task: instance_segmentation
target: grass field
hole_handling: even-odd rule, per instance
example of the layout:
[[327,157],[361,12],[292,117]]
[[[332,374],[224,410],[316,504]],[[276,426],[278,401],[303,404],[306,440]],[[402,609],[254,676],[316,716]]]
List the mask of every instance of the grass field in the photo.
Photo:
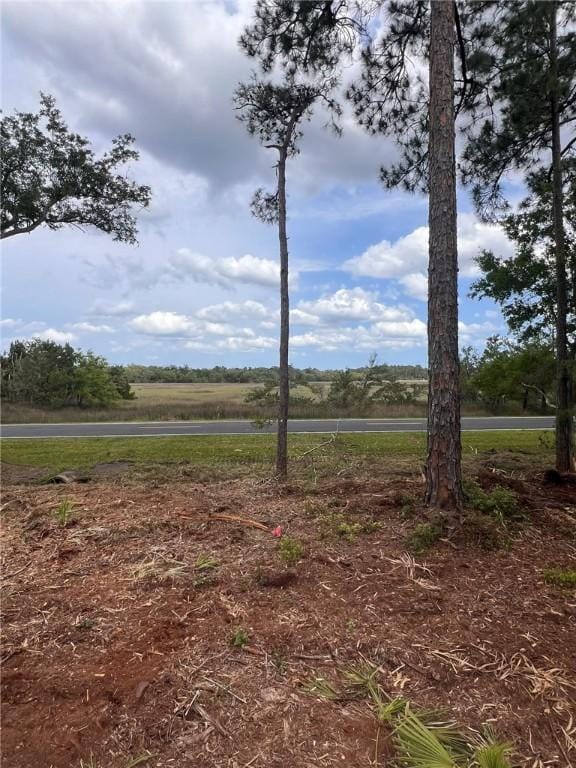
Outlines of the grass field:
[[[134,384],[133,389],[136,396],[134,400],[122,401],[110,408],[40,408],[10,403],[2,403],[1,419],[3,423],[51,423],[129,421],[149,421],[240,418],[249,419],[273,415],[273,408],[266,411],[260,406],[245,402],[246,394],[260,385],[254,384]],[[410,418],[426,416],[426,403],[420,396],[416,403],[404,405],[372,404],[368,410],[348,409],[335,409],[333,405],[323,401],[300,402],[291,406],[291,418],[363,417],[390,418],[406,417]],[[480,406],[463,405],[463,415],[474,416],[491,415]],[[293,389],[294,396],[313,398],[312,392],[303,386]],[[506,410],[508,415],[520,415],[520,411],[512,406]],[[328,389],[329,382],[318,382]],[[424,382],[412,382],[420,385]]]
[[[128,461],[138,464],[188,462],[201,465],[234,464],[268,464],[272,460],[275,444],[275,436],[270,434],[231,436],[198,436],[135,438],[90,438],[25,440],[13,439],[2,439],[2,462],[44,468],[48,472],[74,468],[88,469],[97,463]],[[424,433],[367,433],[363,434],[341,434],[331,443],[321,448],[321,454],[338,464],[357,458],[380,459],[404,457],[419,461],[424,457],[426,437]],[[522,454],[531,460],[546,460],[552,457],[553,436],[551,432],[522,430],[514,431],[487,431],[465,432],[463,439],[464,456],[474,457],[487,452]],[[290,435],[289,448],[293,459],[328,441],[328,436]]]

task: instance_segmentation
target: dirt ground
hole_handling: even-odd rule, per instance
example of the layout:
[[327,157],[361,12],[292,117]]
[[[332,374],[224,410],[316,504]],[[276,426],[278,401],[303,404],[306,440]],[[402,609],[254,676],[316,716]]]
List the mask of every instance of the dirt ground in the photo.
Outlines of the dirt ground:
[[[573,591],[546,583],[543,572],[550,568],[576,568],[576,487],[543,484],[542,476],[515,478],[483,470],[481,485],[507,484],[519,493],[526,520],[510,531],[506,546],[486,550],[483,530],[463,532],[457,525],[428,551],[413,557],[407,553],[407,537],[419,522],[417,504],[422,482],[417,476],[361,481],[339,478],[319,480],[315,486],[279,488],[263,480],[145,485],[117,477],[64,486],[6,485],[3,492],[2,753],[4,768],[126,768],[137,765],[205,768],[391,766],[390,734],[378,722],[368,700],[325,700],[307,691],[315,677],[336,681],[344,669],[360,662],[373,664],[385,693],[404,696],[417,707],[440,707],[463,726],[478,730],[484,723],[516,747],[515,765],[568,767],[576,763],[576,596]],[[280,557],[281,546],[296,561],[288,564]],[[282,539],[271,533],[281,525]]]

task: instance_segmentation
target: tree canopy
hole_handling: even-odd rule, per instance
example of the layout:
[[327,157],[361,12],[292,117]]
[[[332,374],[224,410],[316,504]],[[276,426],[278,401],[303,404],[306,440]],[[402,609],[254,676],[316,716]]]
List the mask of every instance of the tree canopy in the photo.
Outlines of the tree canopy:
[[[476,260],[483,274],[471,285],[471,296],[477,298],[490,298],[499,304],[511,332],[522,342],[554,341],[557,307],[557,295],[554,269],[555,247],[552,226],[552,191],[548,171],[544,169],[530,175],[527,181],[530,194],[522,201],[515,212],[510,212],[500,220],[509,239],[514,243],[515,252],[511,259],[490,251],[484,251]],[[564,221],[566,234],[568,282],[568,305],[573,308],[568,314],[568,337],[570,354],[573,359],[576,355],[576,208],[576,161],[565,161]]]
[[88,139],[70,131],[53,97],[42,93],[40,110],[36,113],[15,112],[12,116],[3,116],[0,124],[1,184],[0,237],[6,238],[31,232],[43,225],[55,231],[66,226],[93,227],[112,236],[114,240],[134,244],[137,236],[134,208],[145,208],[150,204],[151,192],[148,186],[140,185],[126,177],[123,166],[140,158],[133,146],[134,138],[128,133],[113,138],[111,148],[98,159]]
[[2,397],[10,402],[53,407],[70,406],[84,407],[91,406],[108,406],[121,399],[132,399],[133,395],[124,369],[119,366],[109,367],[105,359],[90,352],[84,353],[67,344],[61,345],[49,340],[34,339],[12,342],[8,352],[0,358]]

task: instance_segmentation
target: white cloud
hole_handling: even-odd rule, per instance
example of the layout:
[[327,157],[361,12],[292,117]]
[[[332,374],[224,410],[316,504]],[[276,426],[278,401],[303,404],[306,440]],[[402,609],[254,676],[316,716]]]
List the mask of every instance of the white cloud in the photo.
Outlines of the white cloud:
[[216,345],[218,349],[232,351],[241,351],[262,350],[275,349],[278,345],[278,339],[270,337],[258,336],[247,338],[237,336],[233,336],[220,341]]
[[[213,258],[182,248],[168,258],[172,276],[178,279],[190,278],[195,281],[226,287],[232,287],[237,283],[259,285],[269,287],[278,285],[280,269],[277,261],[262,258],[247,254],[240,257],[217,257]],[[292,270],[292,283],[297,277],[297,273]]]
[[96,299],[88,311],[88,315],[118,317],[127,316],[133,313],[135,304],[130,301],[109,302],[109,301],[102,299]]
[[236,327],[230,324],[207,321],[170,311],[155,311],[148,314],[139,315],[128,322],[128,326],[136,332],[150,336],[194,339],[202,342],[206,337],[215,336],[251,339],[256,338],[256,334],[251,328],[243,327]]
[[13,328],[19,326],[24,322],[22,320],[10,318],[7,318],[0,320],[0,328]]
[[386,348],[410,348],[424,345],[426,337],[426,324],[417,319],[402,322],[382,321],[369,326],[348,327],[339,329],[325,328],[318,328],[304,334],[292,336],[291,343],[293,347],[310,347],[322,351],[333,351],[350,349],[371,351]]
[[53,328],[49,328],[45,330],[34,334],[34,338],[38,338],[42,340],[47,340],[55,342],[59,344],[71,343],[78,339],[76,335],[72,333],[58,330]]
[[128,326],[138,332],[155,336],[178,336],[182,337],[191,336],[200,336],[203,330],[203,324],[197,322],[185,315],[168,311],[154,311],[153,313],[140,315],[129,321]]
[[[364,253],[345,262],[342,268],[356,275],[383,278],[400,278],[411,274],[424,272],[427,268],[428,254],[428,227],[422,226],[393,242],[383,240],[369,247]],[[482,223],[473,214],[461,214],[458,219],[458,242],[460,273],[464,276],[475,276],[478,272],[474,260],[484,248],[505,256],[511,254],[513,250],[512,245],[499,225]]]
[[427,301],[428,293],[428,280],[426,275],[422,273],[411,273],[401,278],[400,282],[404,287],[404,293],[407,295],[422,301]]
[[87,322],[79,322],[70,325],[70,327],[77,331],[89,333],[115,333],[114,329],[110,326],[106,324],[102,324],[98,325]]
[[239,318],[247,318],[269,322],[268,318],[272,316],[272,312],[259,302],[251,300],[247,300],[239,303],[234,303],[228,301],[205,307],[196,312],[196,316],[201,319],[224,322],[228,320],[232,317]]
[[464,344],[484,342],[490,336],[503,331],[503,328],[498,326],[493,323],[488,321],[483,323],[467,323],[459,320],[458,325],[459,343]]
[[334,324],[344,324],[352,322],[381,321],[404,321],[413,317],[412,311],[406,307],[400,306],[390,307],[377,301],[377,294],[356,287],[349,289],[341,289],[332,294],[323,296],[318,299],[309,301],[300,301],[291,314],[292,323],[303,325]]

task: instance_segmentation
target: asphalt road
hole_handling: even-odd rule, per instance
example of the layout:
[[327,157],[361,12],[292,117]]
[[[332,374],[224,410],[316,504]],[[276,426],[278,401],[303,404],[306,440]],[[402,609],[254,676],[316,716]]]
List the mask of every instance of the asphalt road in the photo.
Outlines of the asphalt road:
[[[33,438],[112,437],[141,437],[195,435],[226,435],[275,432],[275,424],[270,425],[261,430],[248,421],[230,421],[181,422],[154,422],[43,424],[13,424],[0,426],[0,438]],[[426,430],[426,419],[372,419],[294,420],[289,423],[289,431],[295,433],[372,432],[417,432]],[[553,417],[468,417],[462,419],[462,430],[484,430],[553,429],[554,421]]]

